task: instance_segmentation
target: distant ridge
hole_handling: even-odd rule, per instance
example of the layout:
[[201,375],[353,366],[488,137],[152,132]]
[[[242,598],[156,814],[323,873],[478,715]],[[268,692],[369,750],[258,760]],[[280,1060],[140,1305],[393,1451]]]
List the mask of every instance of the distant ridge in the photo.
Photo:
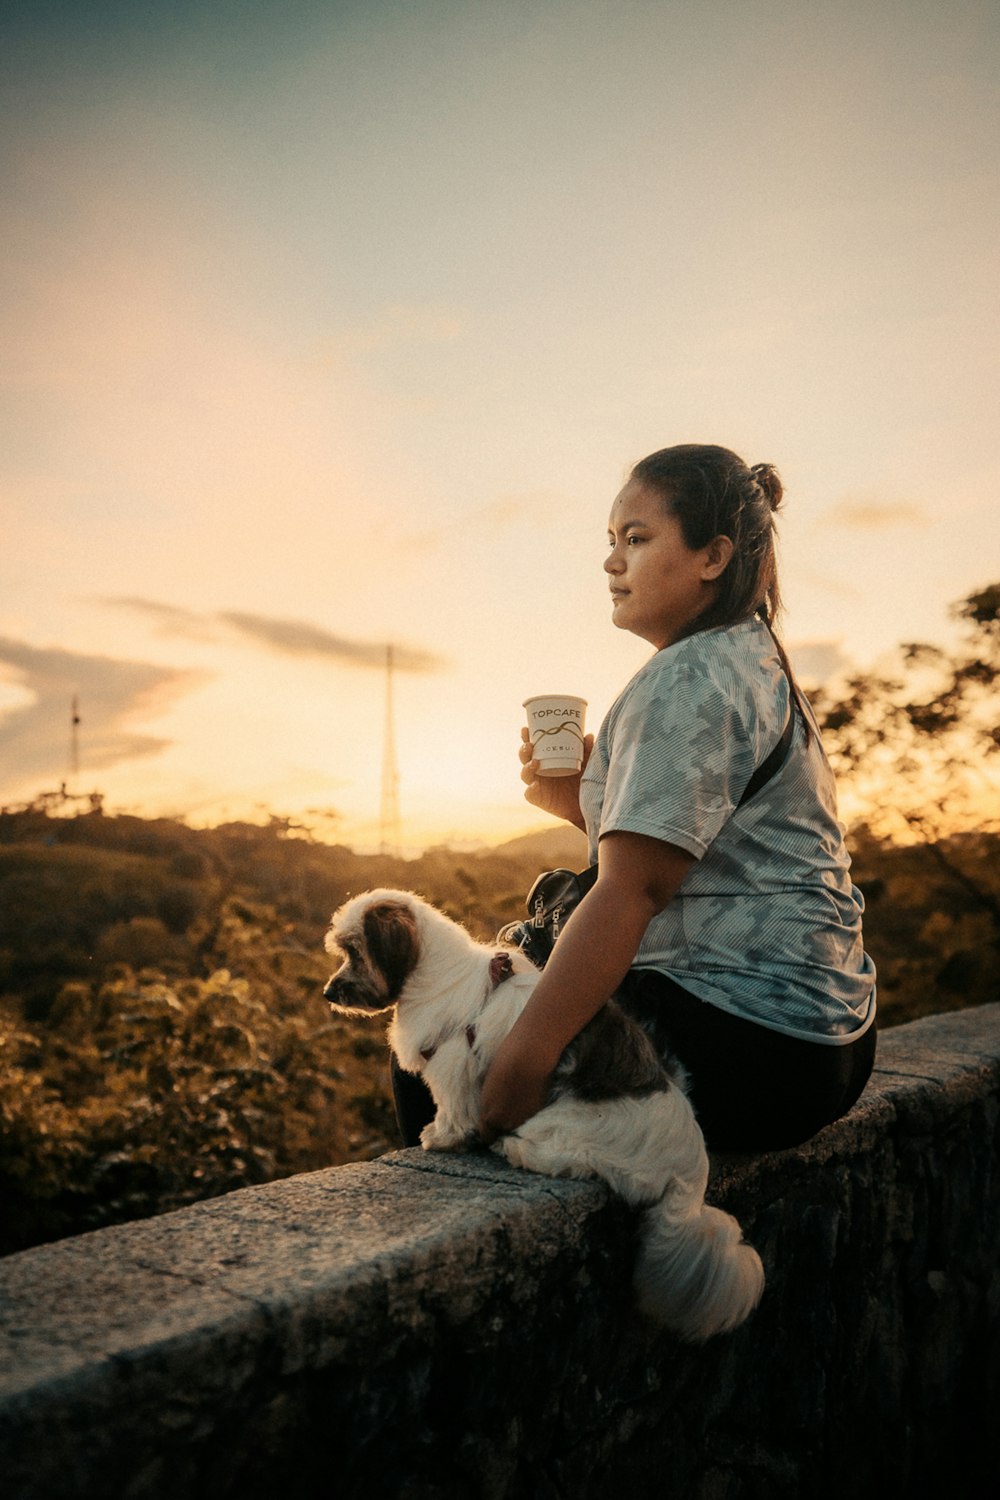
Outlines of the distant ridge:
[[531,858],[537,861],[539,871],[551,868],[564,868],[580,870],[587,866],[587,837],[580,831],[567,824],[563,826],[522,835],[481,852],[485,854],[495,853],[519,859]]

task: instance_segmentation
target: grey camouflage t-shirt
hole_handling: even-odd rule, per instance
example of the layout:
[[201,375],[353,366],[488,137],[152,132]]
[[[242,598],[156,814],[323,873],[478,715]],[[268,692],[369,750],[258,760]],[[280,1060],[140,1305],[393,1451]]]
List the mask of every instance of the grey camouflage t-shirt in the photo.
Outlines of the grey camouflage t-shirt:
[[786,721],[791,693],[770,633],[760,620],[702,631],[658,652],[641,668],[611,707],[600,730],[581,784],[581,803],[590,842],[590,860],[596,861],[599,838],[613,831],[631,831],[673,843],[696,857],[674,900],[648,925],[633,966],[661,971],[696,997],[781,1032],[836,1044],[853,1040],[875,1017],[874,966],[862,947],[863,897],[850,880],[849,861],[837,816],[834,780],[810,710],[810,745],[798,712],[790,750],[780,771],[740,809],[736,807],[750,777],[778,742]]

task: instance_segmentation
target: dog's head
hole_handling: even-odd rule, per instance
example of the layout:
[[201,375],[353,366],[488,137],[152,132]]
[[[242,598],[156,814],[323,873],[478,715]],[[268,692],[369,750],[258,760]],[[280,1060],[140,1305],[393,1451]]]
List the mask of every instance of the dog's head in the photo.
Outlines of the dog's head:
[[326,952],[343,959],[341,966],[328,981],[323,993],[332,1006],[344,1012],[362,1014],[387,1010],[396,1003],[420,956],[419,926],[413,902],[403,892],[373,892],[348,902],[336,912],[325,940]]

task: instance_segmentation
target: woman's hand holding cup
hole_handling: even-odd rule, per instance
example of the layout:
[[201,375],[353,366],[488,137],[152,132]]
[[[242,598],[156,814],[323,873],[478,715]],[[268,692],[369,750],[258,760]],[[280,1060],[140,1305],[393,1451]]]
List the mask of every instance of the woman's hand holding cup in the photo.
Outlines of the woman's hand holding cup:
[[571,775],[543,776],[538,775],[540,763],[535,757],[529,729],[522,727],[519,753],[522,769],[520,774],[525,786],[525,799],[532,805],[547,813],[565,820],[582,829],[585,825],[580,807],[579,795],[581,778],[593,748],[594,736],[588,733],[583,741],[581,770]]

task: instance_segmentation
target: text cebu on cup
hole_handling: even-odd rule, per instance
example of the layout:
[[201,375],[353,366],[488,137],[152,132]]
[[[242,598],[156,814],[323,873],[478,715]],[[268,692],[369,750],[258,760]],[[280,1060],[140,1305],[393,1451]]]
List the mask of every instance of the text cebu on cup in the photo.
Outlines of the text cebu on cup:
[[543,776],[565,776],[577,774],[582,770],[586,700],[572,695],[536,695],[524,701],[534,758],[539,762],[538,775]]

